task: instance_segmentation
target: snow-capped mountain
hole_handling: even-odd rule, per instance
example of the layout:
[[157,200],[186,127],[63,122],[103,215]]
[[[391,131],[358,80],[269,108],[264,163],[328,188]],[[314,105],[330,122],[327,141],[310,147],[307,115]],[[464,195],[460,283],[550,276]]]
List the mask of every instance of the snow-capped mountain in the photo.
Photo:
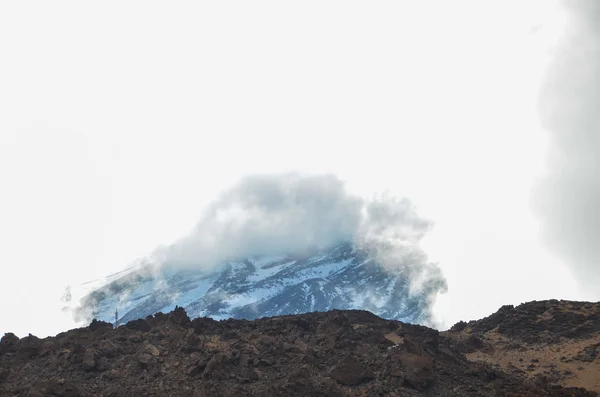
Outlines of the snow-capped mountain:
[[366,251],[349,244],[342,244],[328,249],[315,251],[310,254],[252,257],[237,261],[224,262],[208,270],[200,268],[181,269],[165,266],[153,271],[148,267],[140,266],[130,269],[118,278],[86,295],[77,310],[80,315],[89,320],[93,318],[111,322],[115,321],[115,310],[119,311],[119,323],[145,317],[160,311],[165,312],[172,310],[176,305],[185,308],[190,317],[211,317],[215,319],[236,318],[251,319],[272,316],[338,309],[361,309],[368,310],[382,317],[416,323],[427,321],[429,316],[428,295],[440,288],[434,285],[416,295],[409,294],[409,279],[402,267],[384,267]]

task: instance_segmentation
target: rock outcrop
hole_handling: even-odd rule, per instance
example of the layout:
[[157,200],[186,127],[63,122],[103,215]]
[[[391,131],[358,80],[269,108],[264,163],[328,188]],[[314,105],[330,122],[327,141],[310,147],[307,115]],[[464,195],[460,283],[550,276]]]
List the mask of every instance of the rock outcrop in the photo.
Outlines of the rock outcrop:
[[600,303],[550,300],[529,302],[516,307],[504,306],[495,313],[481,320],[457,323],[449,331],[441,334],[452,341],[452,347],[466,354],[467,359],[475,363],[483,363],[497,365],[503,370],[519,376],[530,382],[542,381],[556,385],[583,387],[591,391],[600,393]]

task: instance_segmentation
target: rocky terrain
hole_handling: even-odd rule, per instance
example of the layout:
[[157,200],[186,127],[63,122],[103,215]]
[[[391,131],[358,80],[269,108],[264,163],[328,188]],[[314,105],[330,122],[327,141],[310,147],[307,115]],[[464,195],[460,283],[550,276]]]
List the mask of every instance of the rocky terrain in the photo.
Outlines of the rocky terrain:
[[454,340],[454,346],[463,352],[470,361],[497,365],[505,372],[531,379],[544,379],[551,383],[574,387],[582,387],[600,394],[600,303],[564,301],[551,300],[526,303],[516,307],[504,306],[497,312],[482,320],[458,323],[442,335]]
[[333,311],[247,320],[215,320],[207,318],[190,319],[183,308],[132,321],[115,329],[111,323],[94,321],[88,326],[43,339],[31,335],[20,339],[9,332],[0,340],[0,395],[12,397],[145,396],[334,396],[565,396],[596,396],[599,359],[596,355],[600,332],[599,304],[547,301],[502,308],[496,313],[482,320],[457,324],[449,331],[441,332],[422,326],[382,319],[366,311]]

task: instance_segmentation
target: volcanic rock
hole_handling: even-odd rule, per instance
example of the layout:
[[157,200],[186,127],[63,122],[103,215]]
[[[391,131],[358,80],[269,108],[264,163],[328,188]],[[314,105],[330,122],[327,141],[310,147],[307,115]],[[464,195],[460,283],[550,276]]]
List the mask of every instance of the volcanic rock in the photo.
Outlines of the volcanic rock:
[[367,368],[363,365],[355,358],[351,356],[348,356],[337,363],[329,373],[330,376],[341,384],[350,386],[357,385],[374,378],[374,374]]
[[460,322],[442,335],[450,339],[452,347],[464,353],[469,361],[476,363],[484,363],[496,366],[528,382],[536,382],[536,388],[540,384],[550,387],[567,385],[585,388],[592,392],[600,392],[600,362],[597,358],[600,347],[600,303],[549,300],[528,302],[515,307],[510,305],[501,307],[497,312],[483,319],[469,322]]
[[[595,379],[600,379],[596,357],[592,362],[592,339],[600,336],[594,330],[596,306],[579,306],[572,323],[567,322],[572,305],[558,309],[553,305],[537,304],[530,307],[503,308],[501,314],[441,333],[426,327],[382,319],[366,311],[333,311],[248,320],[229,320],[217,321],[205,318],[190,319],[182,308],[115,328],[99,323],[43,339],[30,336],[20,339],[8,333],[0,342],[0,396],[65,397],[177,396],[188,397],[211,396],[236,397],[267,396],[306,397],[385,396],[389,397],[420,396],[504,396],[595,397]],[[530,332],[546,333],[547,338],[528,343]],[[573,358],[570,363],[562,363],[553,357],[563,355]],[[553,345],[550,341],[555,337],[564,342]],[[549,312],[560,313],[554,321]],[[546,356],[546,348],[553,352],[553,356]],[[532,371],[526,371],[527,365],[533,365]],[[510,346],[516,341],[519,349]],[[565,332],[576,327],[573,333]]]

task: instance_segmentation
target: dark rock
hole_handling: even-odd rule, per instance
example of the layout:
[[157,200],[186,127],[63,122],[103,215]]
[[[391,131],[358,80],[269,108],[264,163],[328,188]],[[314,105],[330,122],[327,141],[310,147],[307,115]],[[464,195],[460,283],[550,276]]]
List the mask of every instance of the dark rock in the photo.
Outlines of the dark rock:
[[206,366],[207,365],[203,362],[200,362],[192,366],[188,369],[187,374],[190,376],[196,376],[200,374],[205,370]]
[[217,353],[219,354],[214,355],[208,362],[203,373],[203,376],[209,376],[214,372],[221,367],[224,360],[224,355],[221,353]]
[[342,312],[336,311],[332,311],[333,315],[327,318],[317,326],[316,331],[317,334],[335,335],[344,331],[350,328],[350,323],[348,319]]
[[0,340],[0,344],[4,344],[13,345],[17,342],[19,341],[19,337],[18,337],[13,333],[7,332],[9,333],[5,333],[3,337]]
[[101,357],[96,360],[96,369],[101,372],[103,372],[109,369],[109,360],[105,357]]
[[104,378],[111,381],[119,378],[120,376],[119,372],[115,370],[109,370],[103,375],[103,379]]
[[469,336],[466,341],[466,345],[470,348],[475,349],[473,350],[479,349],[483,347],[483,342],[478,336],[474,335],[469,335]]
[[276,364],[276,360],[272,358],[264,358],[262,359],[257,359],[257,366],[273,366]]
[[9,369],[2,369],[4,370],[0,370],[0,383],[2,383],[4,381],[10,376],[11,372]]
[[129,336],[128,340],[131,342],[135,343],[139,343],[143,341],[143,336],[137,333],[130,336]]
[[577,360],[585,362],[593,362],[596,358],[598,355],[598,350],[600,350],[600,343],[596,344],[595,344],[585,347],[576,357],[575,355],[574,359]]
[[588,315],[582,313],[557,309],[558,305],[580,307],[582,302],[574,302],[550,300],[551,301],[535,301],[522,304],[516,307],[509,305],[504,306],[497,312],[481,320],[470,322],[469,325],[473,332],[484,333],[496,327],[500,333],[526,343],[536,343],[541,340],[548,342],[556,341],[558,337],[579,338],[600,331],[600,321],[596,320],[597,313]]
[[87,348],[84,354],[82,363],[82,367],[84,371],[91,371],[95,369],[96,367],[96,355],[95,351],[91,348]]
[[[200,396],[236,397],[281,396],[324,397],[369,396],[402,397],[406,396],[529,397],[590,397],[595,394],[584,390],[559,387],[562,382],[577,382],[577,377],[563,375],[563,368],[546,367],[540,355],[540,364],[531,364],[535,371],[529,371],[509,365],[505,372],[491,364],[470,362],[460,351],[468,345],[485,355],[489,345],[497,343],[495,354],[502,354],[512,341],[533,354],[535,348],[523,341],[520,335],[530,332],[560,333],[569,328],[563,323],[568,316],[558,315],[559,323],[553,325],[549,313],[553,304],[540,303],[502,309],[504,314],[486,320],[485,328],[498,320],[503,326],[503,336],[516,334],[516,338],[493,338],[498,329],[488,336],[476,331],[467,334],[463,331],[440,332],[424,327],[381,319],[365,311],[337,311],[259,319],[253,321],[196,319],[188,324],[184,310],[178,308],[175,314],[160,314],[144,320],[151,330],[139,322],[113,329],[101,324],[69,331],[43,340],[32,336],[21,339],[7,335],[0,343],[5,352],[0,357],[0,396],[58,397],[93,396],[115,397],[141,395],[150,397],[165,396],[195,397]],[[586,312],[585,332],[591,332],[595,307]],[[580,365],[590,371],[584,358],[593,354],[589,345],[580,354]],[[480,325],[475,321],[468,324],[469,330],[477,329]],[[537,356],[531,355],[520,365],[526,365]],[[537,373],[545,370],[544,377],[538,377]]]
[[110,323],[93,319],[88,328],[91,331],[95,331],[100,329],[104,329],[109,330],[113,329],[113,325]]
[[138,319],[136,320],[130,321],[126,324],[125,325],[126,328],[138,331],[145,332],[149,332],[152,328],[151,324],[145,319]]
[[329,372],[330,377],[334,379],[341,384],[349,386],[358,385],[364,382],[374,379],[374,374],[356,359],[354,357],[348,356],[337,363]]
[[114,358],[120,355],[125,354],[125,350],[120,346],[112,341],[106,340],[101,342],[100,346],[98,347],[98,351],[99,355],[104,356],[110,358]]
[[18,340],[13,347],[15,349],[17,357],[20,359],[29,359],[38,356],[42,349],[42,344],[39,338],[31,335]]
[[141,368],[145,369],[149,369],[152,368],[155,362],[153,356],[147,353],[143,353],[138,356],[138,362]]
[[13,351],[15,346],[19,340],[19,339],[15,334],[11,333],[5,333],[5,334],[0,340],[0,355],[1,355],[10,351]]
[[252,381],[258,380],[259,378],[258,374],[255,369],[246,367],[244,367],[240,369],[239,373],[242,378],[245,379]]
[[83,397],[78,387],[74,384],[64,379],[56,379],[49,381],[39,383],[30,388],[27,394],[28,397]]
[[183,307],[176,307],[168,316],[168,321],[169,321],[175,324],[185,327],[187,327],[191,325],[191,321]]
[[464,321],[459,321],[450,328],[450,331],[457,332],[463,331],[467,326],[468,324]]
[[433,380],[433,360],[429,357],[406,352],[401,352],[396,356],[404,370],[404,382],[406,385],[418,390],[423,390],[431,384]]

